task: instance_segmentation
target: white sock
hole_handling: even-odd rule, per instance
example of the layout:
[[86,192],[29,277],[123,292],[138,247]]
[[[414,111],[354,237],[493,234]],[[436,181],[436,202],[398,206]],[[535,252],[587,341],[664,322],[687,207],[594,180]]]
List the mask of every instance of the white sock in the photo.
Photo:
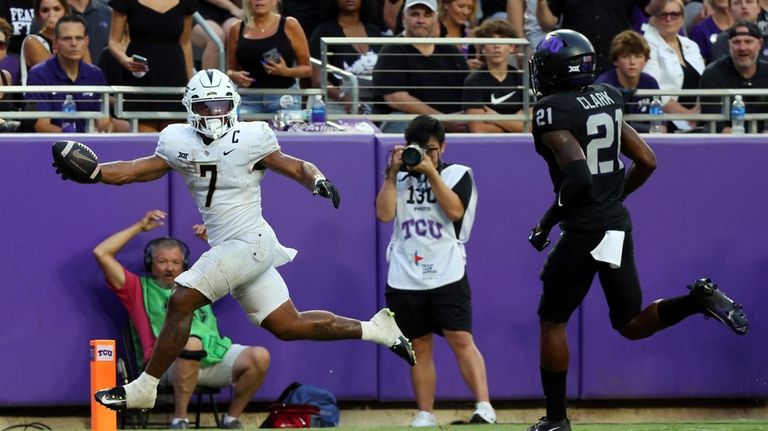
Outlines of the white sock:
[[362,340],[375,342],[389,347],[386,342],[381,335],[378,327],[369,321],[361,321],[361,326],[362,334],[361,338]]
[[135,380],[131,382],[127,385],[125,385],[126,392],[130,391],[136,393],[142,394],[146,394],[153,393],[156,389],[159,383],[159,379],[154,377],[150,375],[145,372],[141,372],[143,373]]
[[490,402],[486,401],[476,402],[476,408],[488,408],[493,409],[493,408]]
[[223,419],[222,422],[222,423],[226,425],[237,420],[238,419],[237,417],[233,417],[227,414],[225,414]]
[[184,422],[189,423],[189,422],[188,418],[178,418],[174,417],[172,420],[171,424],[174,425],[180,422]]

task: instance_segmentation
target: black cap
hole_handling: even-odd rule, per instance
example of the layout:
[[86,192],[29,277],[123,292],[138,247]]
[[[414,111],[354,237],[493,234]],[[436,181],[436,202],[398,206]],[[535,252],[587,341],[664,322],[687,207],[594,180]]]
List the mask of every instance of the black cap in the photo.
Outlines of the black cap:
[[737,36],[751,36],[758,39],[762,38],[762,34],[756,24],[750,21],[744,20],[737,20],[734,24],[728,31],[728,38],[729,40]]

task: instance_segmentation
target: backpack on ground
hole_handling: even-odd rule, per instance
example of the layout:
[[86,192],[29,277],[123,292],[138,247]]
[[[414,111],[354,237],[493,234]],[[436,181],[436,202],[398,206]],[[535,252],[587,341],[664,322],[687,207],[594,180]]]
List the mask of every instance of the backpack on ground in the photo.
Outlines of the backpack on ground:
[[276,403],[270,406],[268,418],[262,423],[261,428],[299,428],[322,427],[338,427],[340,414],[336,398],[330,391],[316,386],[302,384],[298,382],[293,382],[281,394]]

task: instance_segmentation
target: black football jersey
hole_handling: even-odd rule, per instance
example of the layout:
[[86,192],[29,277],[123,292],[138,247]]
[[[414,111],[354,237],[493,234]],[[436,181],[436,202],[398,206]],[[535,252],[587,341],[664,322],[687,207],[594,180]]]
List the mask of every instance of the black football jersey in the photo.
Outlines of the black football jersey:
[[620,92],[610,85],[594,84],[584,88],[543,97],[535,105],[533,116],[533,134],[536,151],[545,159],[556,194],[562,184],[563,175],[552,152],[542,141],[542,135],[547,131],[569,130],[583,149],[592,177],[592,186],[589,194],[584,194],[581,200],[570,205],[560,223],[564,230],[587,232],[610,230],[631,230],[630,218],[620,199],[623,191],[625,170],[620,151],[623,100]]

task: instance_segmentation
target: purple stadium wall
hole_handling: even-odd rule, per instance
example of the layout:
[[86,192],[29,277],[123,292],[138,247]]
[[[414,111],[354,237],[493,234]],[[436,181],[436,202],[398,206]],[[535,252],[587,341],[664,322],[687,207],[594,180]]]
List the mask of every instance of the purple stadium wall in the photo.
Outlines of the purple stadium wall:
[[[760,227],[768,205],[759,188],[768,182],[768,173],[761,167],[768,154],[763,138],[704,137],[651,137],[660,165],[650,182],[626,201],[633,215],[637,259],[646,301],[685,293],[685,285],[701,275],[709,275],[746,307],[751,325],[749,336],[737,337],[718,324],[696,316],[648,340],[633,342],[622,339],[610,326],[602,293],[597,285],[570,324],[572,359],[569,390],[574,398],[765,397],[768,393],[768,347],[760,342],[768,333],[759,305],[763,304],[762,283],[768,274],[766,235]],[[177,174],[155,182],[120,187],[79,185],[58,180],[50,167],[50,137],[38,136],[3,136],[0,142],[5,166],[0,175],[4,188],[0,259],[6,280],[0,311],[0,406],[88,404],[90,398],[88,379],[88,339],[118,337],[126,315],[104,283],[90,250],[107,235],[134,222],[150,208],[169,210],[167,225],[132,242],[117,256],[131,268],[140,271],[142,245],[154,236],[173,234],[188,242],[195,259],[206,246],[191,235],[191,225],[201,220]],[[529,137],[450,135],[445,160],[473,166],[479,191],[478,216],[468,250],[468,271],[474,295],[475,338],[487,362],[492,399],[539,399],[537,330],[538,274],[546,254],[535,253],[524,238],[552,198],[544,164],[535,154]],[[280,269],[299,309],[326,308],[352,317],[367,318],[381,306],[386,267],[382,254],[392,227],[376,223],[373,205],[387,152],[397,137],[337,134],[280,136],[285,152],[314,161],[340,188],[343,203],[339,210],[287,179],[270,173],[264,181],[265,215],[284,244],[300,250],[296,260]],[[272,368],[256,400],[272,400],[292,380],[326,386],[341,399],[412,400],[407,367],[385,350],[366,343],[281,342],[250,324],[234,301],[226,298],[215,305],[222,331],[239,343],[265,345],[272,351]],[[146,135],[126,137],[104,136],[81,137],[105,160],[128,159],[152,153],[155,138]],[[445,343],[437,342],[439,399],[471,399]]]

